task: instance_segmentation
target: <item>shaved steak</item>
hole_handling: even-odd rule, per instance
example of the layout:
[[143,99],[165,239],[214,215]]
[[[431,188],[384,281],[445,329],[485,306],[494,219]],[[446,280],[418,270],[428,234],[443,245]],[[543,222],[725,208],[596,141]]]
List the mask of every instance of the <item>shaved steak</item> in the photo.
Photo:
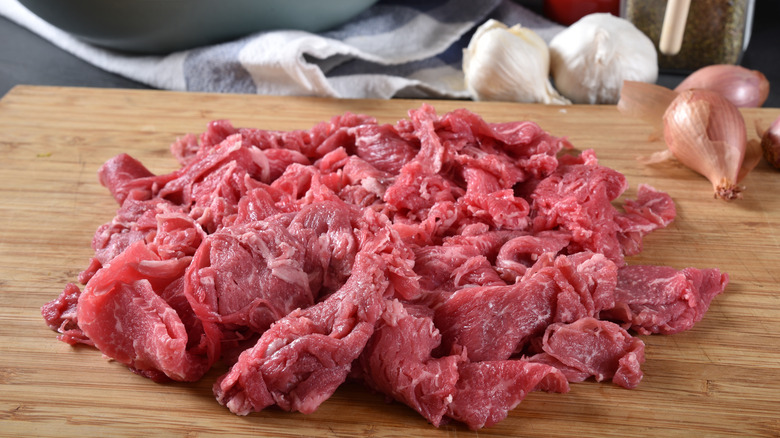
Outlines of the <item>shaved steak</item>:
[[635,265],[626,261],[641,251],[644,236],[671,223],[677,214],[671,197],[646,185],[638,185],[635,199],[619,200],[629,188],[625,175],[600,164],[593,149],[576,153],[567,140],[551,135],[531,121],[490,123],[464,108],[440,115],[427,103],[394,124],[380,124],[370,116],[347,113],[304,130],[280,131],[235,127],[226,120],[212,121],[201,135],[187,134],[170,145],[179,169],[157,176],[127,153],[106,161],[97,176],[119,205],[114,217],[96,230],[91,246],[95,253],[77,279],[41,309],[45,321],[66,343],[93,345],[107,357],[154,381],[199,381],[217,362],[229,368],[212,386],[217,401],[235,414],[246,415],[271,407],[311,414],[347,381],[359,383],[411,408],[436,427],[454,421],[474,430],[500,423],[531,391],[566,393],[570,383],[591,379],[634,389],[643,378],[644,342],[634,335],[671,334],[693,328],[728,283],[728,275],[714,269]]

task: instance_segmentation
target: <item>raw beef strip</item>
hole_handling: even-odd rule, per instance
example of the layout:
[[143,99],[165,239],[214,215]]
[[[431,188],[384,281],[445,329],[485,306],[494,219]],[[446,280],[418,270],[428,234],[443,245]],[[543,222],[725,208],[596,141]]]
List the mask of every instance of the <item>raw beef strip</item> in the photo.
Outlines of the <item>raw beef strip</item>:
[[380,208],[383,208],[382,200],[388,187],[392,182],[394,178],[392,174],[379,170],[366,161],[356,156],[348,156],[344,161],[343,167],[341,169],[344,181],[348,184],[339,192],[339,197],[348,203],[365,208],[374,205]]
[[465,181],[467,192],[486,194],[514,187],[518,183],[526,180],[526,173],[511,158],[503,154],[490,153],[476,146],[463,147],[462,154],[455,155],[455,161],[461,166],[460,177]]
[[513,190],[506,189],[488,193],[468,193],[458,200],[458,205],[464,212],[464,217],[472,218],[489,225],[494,229],[523,230],[528,228],[530,209],[527,200],[514,196]]
[[[369,180],[374,181],[368,184],[384,186],[388,185],[393,180],[395,173],[392,174],[378,169],[365,160],[355,156],[348,156],[344,164],[343,169],[344,177],[349,184],[366,184],[362,181]],[[376,194],[383,194],[386,189],[386,186],[381,192]]]
[[297,207],[293,208],[291,203],[279,203],[270,192],[268,186],[259,186],[250,190],[242,197],[237,206],[236,215],[232,218],[232,222],[225,225],[236,225],[249,223],[263,220],[281,213],[289,213],[297,211]]
[[[466,194],[458,200],[459,208],[463,209],[463,216],[475,219],[496,229],[504,229],[519,230],[527,228],[530,208],[526,200],[516,196],[513,189],[515,185],[525,179],[525,174],[515,163],[510,161],[505,155],[491,154],[479,151],[483,153],[471,153],[479,158],[473,158],[464,154],[456,155],[455,160],[462,166],[461,175],[466,184]],[[463,150],[469,152],[477,149],[472,147]]]
[[352,128],[359,127],[366,125],[376,125],[376,120],[370,116],[346,112],[342,115],[332,117],[330,121],[318,123],[308,131],[300,131],[305,134],[305,140],[302,144],[304,154],[310,157],[320,158],[329,152],[341,146],[348,145],[350,150],[354,148],[355,139],[355,135]]
[[44,318],[47,324],[50,328],[59,332],[58,339],[71,345],[81,343],[94,346],[94,344],[82,331],[78,326],[78,320],[77,316],[78,306],[78,301],[81,291],[77,285],[73,283],[68,283],[58,298],[44,305],[41,310]]
[[203,209],[216,197],[226,197],[231,201],[237,202],[237,198],[245,192],[246,187],[244,178],[249,177],[264,182],[268,182],[270,178],[270,169],[268,161],[261,149],[244,146],[240,133],[227,138],[186,166],[173,173],[174,178],[167,182],[155,195],[185,206],[190,206],[199,201]]
[[208,236],[199,247],[185,275],[184,291],[196,315],[202,322],[214,356],[220,357],[222,343],[241,340],[263,332],[275,321],[297,308],[307,307],[314,303],[314,299],[305,267],[306,251],[301,242],[289,233],[284,223],[268,220],[226,227]]
[[568,232],[561,230],[554,231],[542,231],[535,235],[527,234],[515,237],[502,245],[497,255],[495,266],[502,279],[509,284],[515,283],[525,274],[526,270],[534,264],[542,254],[549,252],[557,254],[571,242],[571,236]]
[[[528,160],[543,156],[553,158],[551,172],[555,167],[555,155],[563,148],[571,148],[570,144],[564,139],[554,137],[540,128],[538,124],[528,121],[497,123],[487,123],[477,114],[465,109],[457,109],[441,116],[436,123],[436,134],[447,144],[459,152],[470,145],[477,145],[486,152],[501,155],[506,155],[513,161],[519,162],[521,167],[525,168]],[[409,113],[413,122],[416,117],[426,118],[425,113],[436,115],[432,106],[423,105],[420,109]]]
[[419,215],[407,211],[402,214],[395,214],[395,208],[388,203],[382,211],[392,218],[393,226],[407,244],[414,246],[437,245],[446,237],[457,232],[454,228],[460,220],[460,210],[453,201],[442,201],[434,204],[431,208],[424,211]]
[[343,287],[316,305],[294,311],[278,321],[264,333],[256,344],[243,352],[227,374],[220,377],[214,385],[214,392],[219,402],[236,414],[243,415],[261,410],[274,403],[284,410],[311,413],[345,381],[353,362],[360,354],[371,336],[382,309],[382,296],[389,285],[379,257],[367,254],[358,257],[354,273]]
[[672,334],[691,329],[695,323],[702,319],[714,297],[723,292],[729,280],[728,275],[716,269],[705,269],[687,268],[680,270],[666,266],[628,265],[619,269],[617,286],[615,292],[616,306],[601,313],[600,317],[621,322],[641,334],[659,333],[664,334]]
[[355,135],[355,155],[381,171],[393,174],[397,174],[404,165],[415,157],[418,151],[414,146],[400,137],[392,125],[379,125],[363,124],[348,130],[351,134]]
[[[604,266],[608,269],[578,269],[576,264],[584,264],[589,260],[579,256],[560,256],[554,259],[551,253],[547,253],[514,285],[463,288],[446,297],[444,302],[435,307],[435,322],[443,336],[442,344],[445,352],[464,346],[470,361],[503,360],[521,350],[532,337],[541,335],[546,327],[553,322],[571,322],[583,317],[597,315],[605,300],[600,296],[609,291],[608,285],[615,282],[616,270],[613,264],[600,255],[590,254],[589,258],[598,259],[590,266]],[[594,301],[594,295],[600,298]]]
[[626,200],[623,206],[625,213],[617,214],[614,219],[620,230],[617,236],[622,246],[624,255],[635,255],[640,253],[642,249],[642,238],[647,234],[657,229],[667,227],[676,218],[676,208],[672,199],[668,194],[660,192],[645,184],[639,184],[636,200]]
[[299,152],[287,149],[278,148],[280,149],[266,149],[262,151],[268,161],[269,173],[268,180],[273,181],[283,174],[286,168],[293,163],[305,165],[311,164],[307,157]]
[[578,382],[592,376],[599,382],[610,379],[617,385],[627,388],[636,388],[643,376],[640,367],[645,360],[644,351],[644,343],[639,339],[634,337],[614,323],[586,317],[569,324],[558,323],[552,324],[546,329],[543,340],[543,353],[530,359],[559,367],[571,382]]
[[156,216],[157,224],[152,242],[149,243],[150,248],[163,259],[181,258],[194,255],[200,245],[206,236],[204,231],[193,219],[181,212],[177,211],[165,212],[159,210]]
[[330,121],[319,123],[308,130],[279,131],[248,128],[235,128],[228,120],[219,120],[211,122],[204,133],[200,136],[201,150],[208,151],[231,135],[238,134],[242,136],[245,147],[255,147],[262,150],[277,149],[287,149],[302,155],[313,162],[335,149],[342,146],[354,144],[354,136],[349,132],[350,128],[363,125],[377,125],[374,118],[364,115],[346,113],[332,117]]
[[185,209],[161,199],[139,200],[128,198],[117,211],[111,222],[102,225],[97,229],[92,241],[92,247],[95,252],[94,257],[102,264],[107,263],[136,241],[152,240],[157,232],[159,222],[157,216],[162,215],[184,214]]
[[440,120],[433,107],[424,103],[420,109],[409,112],[411,124],[413,128],[413,135],[418,139],[420,146],[419,150],[413,161],[420,165],[420,173],[428,175],[437,175],[442,171],[447,162],[451,161],[458,149],[465,146],[465,142],[457,142],[449,141],[442,135],[444,130],[440,125]]
[[199,137],[200,147],[198,153],[201,156],[205,155],[211,152],[212,149],[224,141],[226,138],[239,132],[228,120],[213,120],[207,124],[206,129]]
[[358,239],[353,230],[359,228],[358,219],[363,215],[360,210],[339,200],[332,200],[306,205],[295,216],[288,227],[289,231],[301,244],[305,250],[306,258],[304,262],[304,269],[309,276],[312,294],[316,297],[319,293],[319,288],[324,287],[328,293],[339,289],[346,281],[350,274],[359,245]]
[[377,257],[388,279],[388,286],[385,292],[384,298],[396,298],[409,301],[417,300],[422,296],[422,291],[419,282],[419,277],[414,271],[414,253],[403,241],[398,233],[394,230],[390,221],[385,215],[376,212],[372,209],[363,209],[360,228],[357,232],[360,245],[357,253],[370,254]]
[[473,430],[491,426],[503,420],[511,410],[524,400],[528,393],[537,390],[550,392],[565,393],[569,391],[569,386],[564,374],[553,366],[521,360],[506,360],[469,363],[461,363],[458,370],[459,374],[455,395],[448,407],[447,416],[464,423]]
[[419,220],[424,219],[426,211],[433,207],[436,203],[445,201],[454,202],[456,198],[462,195],[464,191],[448,179],[437,173],[426,172],[425,166],[415,159],[404,166],[392,185],[386,191],[384,201],[402,213],[413,215]]
[[423,309],[422,314],[416,315],[414,309],[410,312],[397,300],[385,301],[385,308],[375,333],[371,338],[359,359],[361,378],[369,387],[408,405],[437,427],[441,424],[450,402],[453,398],[459,376],[458,364],[467,360],[464,355],[450,355],[438,358],[433,358],[431,352],[439,346],[441,336],[430,317],[424,314],[427,309]]
[[423,282],[422,286],[430,290],[439,289],[451,289],[445,284],[452,278],[453,272],[456,268],[466,263],[470,260],[477,257],[484,257],[477,247],[465,245],[431,245],[419,248],[415,248],[415,270],[421,277]]
[[[103,354],[154,380],[197,381],[213,364],[213,360],[202,353],[201,339],[191,339],[182,317],[160,295],[176,295],[165,291],[171,285],[176,286],[190,259],[161,260],[141,242],[136,242],[95,274],[86,285],[79,298],[77,316],[79,326],[83,332]],[[192,347],[197,347],[197,352],[190,351]]]
[[[491,264],[495,261],[500,248],[508,241],[526,233],[513,231],[490,231],[471,236],[461,234],[444,238],[441,245],[417,246],[413,248],[415,255],[414,271],[421,276],[421,286],[431,290],[437,289],[450,290],[455,288],[455,284],[459,282],[456,278],[463,275],[464,271],[456,272],[462,266],[477,257],[472,267],[482,266],[484,260]],[[495,282],[498,273],[482,272],[487,283],[476,283],[482,285]],[[503,283],[499,278],[498,282]]]
[[[482,286],[497,286],[505,284],[496,271],[494,267],[486,257],[482,256],[477,256],[471,258],[454,268],[451,273],[450,278],[452,282],[451,289],[455,290],[467,287]],[[442,288],[449,289],[449,285]]]
[[298,164],[291,164],[281,176],[270,184],[271,189],[282,193],[297,204],[298,208],[303,204],[309,204],[315,201],[314,197],[319,193],[321,199],[327,198],[320,195],[327,193],[329,198],[334,199],[339,198],[334,194],[339,192],[343,186],[342,176],[337,173],[322,174],[315,166],[305,166]]
[[189,133],[176,139],[170,146],[170,150],[172,155],[179,163],[182,167],[185,166],[195,159],[200,149],[199,139],[197,135]]
[[588,149],[578,157],[564,156],[559,159],[561,165],[551,176],[541,181],[532,195],[534,215],[533,220],[533,228],[535,232],[560,228],[571,234],[572,240],[568,253],[586,250],[603,254],[619,265],[624,265],[622,248],[616,236],[619,230],[614,220],[617,210],[610,204],[625,191],[628,186],[625,177],[615,170],[598,165],[594,152]]
[[560,392],[568,392],[568,384],[564,375],[552,366],[519,360],[496,361],[469,363],[463,352],[436,358],[431,354],[440,344],[440,335],[429,315],[430,309],[404,305],[397,301],[387,301],[376,331],[358,360],[360,368],[356,375],[370,387],[408,405],[437,427],[451,418],[465,423],[474,430],[497,423],[507,416],[508,411],[514,408],[524,399],[528,392],[538,389]]
[[110,159],[102,165],[98,171],[99,182],[108,189],[118,204],[122,205],[127,198],[142,200],[151,198],[158,187],[163,185],[175,177],[175,174],[156,176],[137,160],[127,154],[123,153]]
[[[563,322],[572,321],[584,314],[591,316],[598,315],[602,310],[614,307],[615,303],[614,291],[617,283],[618,275],[618,266],[602,254],[584,251],[566,257],[565,259],[558,257],[556,265],[562,274],[573,287],[577,294],[577,299],[572,295],[572,305],[562,312],[559,299],[557,322]],[[571,315],[567,317],[561,316],[567,313]]]

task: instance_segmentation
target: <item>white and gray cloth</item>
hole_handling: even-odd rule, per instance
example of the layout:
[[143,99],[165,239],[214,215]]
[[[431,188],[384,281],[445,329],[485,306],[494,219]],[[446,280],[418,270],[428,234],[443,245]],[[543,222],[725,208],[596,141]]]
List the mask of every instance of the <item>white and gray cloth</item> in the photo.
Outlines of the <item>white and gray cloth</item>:
[[547,20],[511,0],[381,0],[344,25],[321,33],[287,30],[261,32],[228,42],[157,56],[130,55],[88,44],[45,22],[14,0],[0,0],[0,14],[48,40],[62,49],[106,71],[120,75],[158,89],[203,92],[310,96],[348,98],[445,98],[466,99],[470,97],[465,88],[461,66],[462,54],[475,28],[490,17],[511,25],[518,23],[535,31],[548,43],[563,27]]

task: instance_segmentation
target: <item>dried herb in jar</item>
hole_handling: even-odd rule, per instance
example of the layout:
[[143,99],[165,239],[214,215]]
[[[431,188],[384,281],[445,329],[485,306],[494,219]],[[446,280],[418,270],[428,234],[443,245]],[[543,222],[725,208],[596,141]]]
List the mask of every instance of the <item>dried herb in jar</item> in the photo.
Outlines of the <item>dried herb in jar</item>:
[[[680,52],[676,55],[671,56],[658,53],[659,69],[669,70],[691,71],[711,64],[739,64],[743,51],[743,45],[748,35],[749,16],[752,12],[753,0],[693,0],[691,3]],[[667,0],[624,0],[623,4],[622,15],[642,31],[658,46]]]

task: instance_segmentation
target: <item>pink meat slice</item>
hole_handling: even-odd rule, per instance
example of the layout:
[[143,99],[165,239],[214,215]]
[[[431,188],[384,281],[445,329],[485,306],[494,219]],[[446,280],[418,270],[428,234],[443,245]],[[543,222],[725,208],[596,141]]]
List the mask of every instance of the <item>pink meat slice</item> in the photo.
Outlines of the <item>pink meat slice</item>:
[[602,253],[620,266],[624,263],[622,248],[617,236],[619,230],[614,220],[617,211],[611,203],[628,188],[625,176],[614,170],[599,165],[594,153],[589,150],[577,157],[565,156],[560,159],[560,166],[551,176],[541,181],[532,195],[534,215],[533,228],[535,232],[560,228],[570,233],[572,241],[568,248],[569,252],[589,251]]
[[587,257],[581,256],[559,256],[555,258],[547,252],[515,285],[472,287],[461,289],[447,296],[443,302],[435,307],[435,322],[442,334],[444,352],[464,347],[470,361],[504,360],[523,349],[530,339],[543,333],[546,327],[553,322],[572,322],[583,317],[598,315],[603,305],[612,303],[609,296],[616,281],[617,270],[613,264],[601,255],[591,254]]
[[[482,277],[485,281],[470,282],[464,283],[476,285],[505,284],[498,276],[498,271],[493,267],[500,249],[507,242],[518,236],[526,234],[524,232],[510,231],[490,231],[473,235],[465,235],[461,234],[444,238],[441,245],[428,245],[414,247],[414,271],[420,275],[422,287],[432,290],[451,290],[458,284],[464,285],[460,279],[465,273],[473,270],[463,266],[468,265],[480,271],[477,276]],[[485,261],[489,264],[491,272],[486,271]]]
[[676,218],[676,208],[672,199],[668,194],[658,191],[645,184],[639,184],[637,194],[637,198],[633,200],[629,199],[623,204],[624,213],[620,213],[615,216],[615,223],[619,226],[618,237],[625,255],[636,255],[642,251],[642,240],[644,236],[653,231],[667,226]]
[[278,321],[262,335],[255,345],[241,353],[238,360],[225,375],[221,376],[214,385],[214,392],[218,401],[240,416],[259,411],[273,404],[285,410],[311,413],[345,381],[355,359],[359,356],[374,331],[375,324],[382,311],[382,296],[389,285],[378,257],[367,256],[356,261],[357,269],[342,288],[314,306],[294,311]]
[[458,364],[467,360],[462,354],[433,358],[432,353],[440,344],[441,336],[430,317],[426,315],[425,308],[417,315],[415,309],[409,310],[397,300],[385,301],[385,309],[374,334],[359,358],[359,372],[363,382],[372,388],[408,405],[435,426],[441,425],[455,392],[459,376]]
[[315,298],[319,295],[319,289],[324,288],[326,292],[332,292],[340,288],[350,275],[359,246],[358,236],[355,235],[355,229],[360,227],[358,220],[362,215],[361,211],[353,206],[336,199],[306,205],[296,214],[288,227],[290,234],[298,240],[305,251],[304,270],[308,274],[312,293]]
[[122,205],[127,198],[139,200],[149,199],[155,194],[155,190],[175,177],[175,173],[160,176],[156,176],[140,162],[126,153],[122,153],[110,159],[103,164],[98,171],[99,182],[108,189],[118,204]]
[[464,423],[473,430],[492,425],[502,420],[533,390],[567,392],[569,388],[565,376],[553,366],[519,360],[469,362],[462,352],[441,357],[432,355],[439,345],[441,337],[429,315],[430,310],[424,307],[404,305],[397,300],[385,301],[385,309],[375,332],[358,360],[360,367],[354,374],[370,387],[390,396],[412,408],[437,427],[453,419]]
[[555,323],[546,328],[543,340],[543,354],[534,356],[530,360],[559,367],[571,382],[577,382],[593,376],[596,381],[612,380],[615,384],[627,388],[635,388],[642,378],[641,364],[645,361],[644,344],[640,339],[632,337],[628,332],[612,322],[586,317],[569,324]]
[[509,412],[520,404],[530,392],[538,390],[550,392],[565,393],[569,391],[569,386],[565,375],[554,366],[517,359],[512,360],[460,363],[459,368],[459,378],[453,399],[448,408],[447,416],[466,424],[472,431],[492,426],[506,418]]
[[416,147],[400,137],[392,125],[381,125],[364,124],[350,128],[349,132],[355,136],[355,155],[373,166],[380,171],[397,174],[404,165],[415,157],[418,151]]
[[[195,381],[201,378],[213,363],[213,359],[202,353],[200,339],[190,339],[194,326],[188,330],[179,314],[161,295],[182,276],[189,259],[161,260],[141,242],[137,242],[97,272],[87,284],[79,297],[77,315],[79,327],[103,354],[154,380],[163,380],[167,378],[180,381]],[[198,351],[190,351],[193,345]]]
[[[85,279],[83,283],[102,265],[109,262],[135,242],[157,240],[164,254],[169,251],[176,253],[182,251],[192,255],[192,251],[186,251],[183,246],[198,245],[204,234],[200,227],[190,220],[182,207],[160,199],[140,200],[128,198],[117,211],[115,216],[111,221],[100,226],[94,234],[92,242],[94,266],[82,275]],[[175,226],[171,223],[166,223],[168,218],[172,220],[176,216],[187,222],[186,225],[180,222]],[[176,228],[182,231],[184,227],[191,230],[176,237],[165,232],[177,233]],[[191,236],[185,235],[191,232]]]
[[113,220],[98,228],[93,239],[94,256],[78,277],[84,288],[69,283],[57,299],[42,307],[43,318],[64,342],[89,344],[134,371],[155,380],[198,380],[217,360],[231,367],[213,386],[218,401],[241,416],[275,405],[284,410],[311,413],[350,376],[414,409],[435,426],[458,420],[474,430],[500,422],[532,390],[566,392],[569,383],[593,377],[633,389],[642,378],[643,344],[626,332],[673,334],[693,327],[728,283],[728,276],[716,269],[678,269],[626,264],[626,257],[641,252],[644,235],[670,224],[677,212],[670,196],[643,184],[621,207],[616,201],[628,188],[625,176],[599,164],[594,152],[558,154],[572,147],[565,138],[553,137],[534,122],[489,123],[464,108],[440,116],[426,103],[393,125],[379,125],[373,117],[344,113],[307,130],[279,131],[235,127],[226,120],[212,121],[201,135],[185,135],[170,146],[182,168],[159,176],[125,153],[108,160],[98,176],[120,206]]
[[50,328],[60,333],[58,339],[71,345],[82,343],[88,345],[94,346],[94,344],[82,331],[79,327],[77,314],[78,310],[78,299],[81,293],[80,287],[73,283],[68,283],[58,297],[42,306],[41,312],[44,319]]
[[300,241],[289,233],[284,223],[267,220],[226,227],[208,236],[197,250],[185,274],[184,291],[197,317],[202,321],[214,355],[219,358],[223,343],[241,341],[262,333],[274,322],[296,309],[311,306],[315,301],[310,287],[309,276],[305,268],[307,250]]
[[665,334],[673,334],[690,329],[703,318],[713,299],[724,291],[729,281],[729,275],[715,268],[709,269],[686,268],[681,270],[666,266],[629,265],[620,268],[615,293],[616,306],[601,313],[600,318],[615,320],[623,323],[628,327],[642,334],[660,333]]
[[515,237],[502,245],[496,257],[496,269],[503,279],[510,284],[517,282],[534,263],[545,253],[557,254],[567,246],[571,240],[570,234],[565,231],[543,231],[536,234],[526,234]]

